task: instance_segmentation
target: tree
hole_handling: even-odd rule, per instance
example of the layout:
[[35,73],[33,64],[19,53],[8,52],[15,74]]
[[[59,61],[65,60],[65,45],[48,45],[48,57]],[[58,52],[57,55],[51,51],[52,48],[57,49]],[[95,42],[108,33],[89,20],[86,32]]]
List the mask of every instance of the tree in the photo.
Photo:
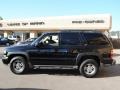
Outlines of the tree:
[[0,20],[4,20],[3,19],[0,15]]

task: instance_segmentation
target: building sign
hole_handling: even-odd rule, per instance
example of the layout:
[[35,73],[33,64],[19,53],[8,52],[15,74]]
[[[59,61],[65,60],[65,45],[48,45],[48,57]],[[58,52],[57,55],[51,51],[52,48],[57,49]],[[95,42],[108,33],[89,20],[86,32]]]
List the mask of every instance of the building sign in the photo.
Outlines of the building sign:
[[30,23],[25,22],[24,23],[23,21],[22,26],[26,26]]
[[80,20],[76,21],[72,21],[73,24],[80,24],[84,23],[89,24],[101,23],[105,23],[105,21],[103,20],[85,20],[83,21]]
[[44,25],[46,23],[44,22],[30,22],[30,25]]
[[34,25],[44,25],[46,23],[44,22],[29,22],[31,23],[25,22],[21,22],[23,23],[7,23],[8,26],[21,26]]
[[9,23],[6,25],[11,26],[20,26],[20,23]]
[[65,16],[49,17],[44,17],[33,19],[24,19],[8,20],[0,20],[0,30],[63,30],[67,29],[68,31],[68,29],[77,30],[107,30],[111,29],[112,24],[112,20],[111,15],[107,14],[98,14],[94,15],[87,15],[71,16]]

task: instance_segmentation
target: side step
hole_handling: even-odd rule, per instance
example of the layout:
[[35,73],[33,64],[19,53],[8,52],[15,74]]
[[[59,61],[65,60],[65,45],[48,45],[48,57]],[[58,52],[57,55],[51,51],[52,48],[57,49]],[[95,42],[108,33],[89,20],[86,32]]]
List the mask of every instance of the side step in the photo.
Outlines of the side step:
[[77,66],[73,66],[61,65],[34,65],[34,69],[77,69],[79,67]]

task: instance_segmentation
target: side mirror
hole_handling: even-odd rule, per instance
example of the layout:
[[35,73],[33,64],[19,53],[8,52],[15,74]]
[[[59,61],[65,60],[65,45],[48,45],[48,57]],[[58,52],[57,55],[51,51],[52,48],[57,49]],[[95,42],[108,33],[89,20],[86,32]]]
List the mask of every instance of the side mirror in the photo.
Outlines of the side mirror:
[[43,47],[44,46],[43,42],[38,42],[40,43],[36,43],[35,46],[38,47]]

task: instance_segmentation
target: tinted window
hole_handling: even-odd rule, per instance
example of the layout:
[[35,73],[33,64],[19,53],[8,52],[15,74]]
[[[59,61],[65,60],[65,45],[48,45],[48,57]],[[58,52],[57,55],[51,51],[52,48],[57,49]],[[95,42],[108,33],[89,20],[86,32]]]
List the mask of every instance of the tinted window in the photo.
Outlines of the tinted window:
[[65,32],[67,33],[61,33],[61,44],[64,45],[80,45],[80,34],[78,33],[69,33]]
[[88,44],[93,45],[104,45],[109,44],[108,41],[105,36],[99,33],[84,33],[84,35],[88,43]]
[[16,38],[16,36],[13,36],[13,38]]
[[59,44],[59,39],[58,35],[48,35],[46,36],[41,40],[43,44],[47,45],[58,46]]

